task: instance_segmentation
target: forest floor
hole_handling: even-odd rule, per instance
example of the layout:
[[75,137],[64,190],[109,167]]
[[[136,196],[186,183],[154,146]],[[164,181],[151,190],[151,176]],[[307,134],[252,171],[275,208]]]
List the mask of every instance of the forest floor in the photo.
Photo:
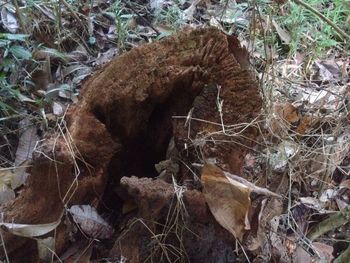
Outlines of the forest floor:
[[5,262],[23,262],[23,255],[31,262],[184,262],[350,262],[350,117],[349,113],[350,89],[349,71],[350,5],[345,1],[312,0],[264,1],[153,0],[149,1],[61,1],[0,1],[0,174],[1,233],[2,247],[0,255]]

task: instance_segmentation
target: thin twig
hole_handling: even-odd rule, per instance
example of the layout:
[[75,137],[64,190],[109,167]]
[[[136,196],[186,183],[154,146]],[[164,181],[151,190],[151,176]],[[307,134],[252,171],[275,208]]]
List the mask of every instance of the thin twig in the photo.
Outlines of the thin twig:
[[28,32],[24,22],[23,19],[21,12],[19,8],[18,2],[17,0],[13,0],[15,1],[13,2],[15,7],[16,13],[18,17],[18,18],[21,28],[26,35]]

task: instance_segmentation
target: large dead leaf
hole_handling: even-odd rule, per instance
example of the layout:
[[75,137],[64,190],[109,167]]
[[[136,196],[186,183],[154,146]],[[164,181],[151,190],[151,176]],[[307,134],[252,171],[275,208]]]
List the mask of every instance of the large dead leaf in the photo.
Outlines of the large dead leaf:
[[38,237],[46,234],[52,231],[53,230],[60,224],[63,213],[62,213],[58,220],[54,222],[45,224],[39,224],[35,225],[27,224],[4,223],[0,223],[0,227],[4,230],[13,234],[16,235],[24,237]]
[[223,171],[213,164],[205,164],[202,171],[201,180],[204,189],[203,190],[204,195],[211,212],[219,224],[241,241],[245,230],[251,229],[247,217],[251,202],[250,197],[251,189],[239,182],[226,177]]

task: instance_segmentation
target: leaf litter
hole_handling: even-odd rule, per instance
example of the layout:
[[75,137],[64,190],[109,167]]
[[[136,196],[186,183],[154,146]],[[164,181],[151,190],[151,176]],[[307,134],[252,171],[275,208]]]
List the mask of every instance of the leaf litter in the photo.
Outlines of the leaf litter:
[[[281,220],[272,224],[272,218],[263,222],[269,213],[267,208],[261,206],[264,202],[260,200],[256,207],[251,197],[252,189],[248,186],[221,175],[215,179],[205,168],[202,172],[203,191],[210,209],[218,222],[234,236],[242,240],[244,231],[253,231],[255,227],[249,225],[255,220],[260,227],[272,230],[269,234],[275,248],[286,245],[291,237],[307,241],[304,236],[308,229],[289,233],[294,230],[292,210],[302,204],[315,214],[306,219],[312,226],[323,220],[319,215],[341,210],[349,205],[349,193],[343,192],[349,177],[349,133],[348,111],[349,91],[349,63],[338,50],[333,50],[334,55],[313,61],[307,61],[304,54],[291,59],[274,51],[273,46],[270,51],[274,64],[263,73],[270,77],[262,79],[267,87],[271,87],[269,96],[265,96],[266,112],[266,132],[260,142],[265,146],[255,146],[254,150],[262,154],[251,157],[249,164],[253,172],[248,180],[263,185],[268,185],[281,174],[287,174],[291,181],[279,187],[287,189],[278,194],[285,194],[289,201],[288,207],[282,214],[288,223],[285,230],[281,230]],[[52,49],[46,48],[37,50],[39,56],[40,50],[49,59],[51,66],[50,75],[42,86],[35,84],[43,93],[29,93],[27,89],[20,98],[22,102],[28,105],[42,98],[40,94],[50,98],[44,114],[54,113],[54,120],[59,120],[68,104],[75,103],[81,82],[94,71],[100,68],[114,57],[122,53],[124,47],[116,46],[116,42],[122,36],[114,24],[115,15],[111,16],[100,15],[98,9],[103,8],[107,14],[112,12],[102,2],[89,6],[83,6],[78,12],[90,14],[90,29],[81,28],[77,19],[66,6],[62,8],[64,30],[75,24],[78,31],[96,42],[83,40],[79,45],[74,44],[75,40],[65,30],[63,39],[46,21],[55,21],[54,7],[35,4],[37,29],[32,35]],[[207,1],[194,1],[183,6],[184,15],[178,18],[183,22],[198,27],[200,18],[227,32],[233,31],[226,25],[233,25],[238,28],[246,28],[249,23],[247,6],[230,1],[228,7],[216,5]],[[92,237],[101,238],[109,238],[114,229],[89,206],[73,207],[73,217],[85,233]],[[14,162],[16,167],[3,173],[5,191],[12,190],[25,183],[22,179],[11,185],[14,175],[22,163],[29,160],[35,143],[40,139],[35,135],[36,127],[28,128],[26,135],[19,136],[19,144]],[[291,243],[288,252],[269,250],[262,245],[267,240],[260,240],[255,247],[262,246],[267,257],[276,257],[288,261],[294,252],[293,262],[306,262],[316,258],[308,253],[307,248]],[[136,28],[127,28],[128,37],[125,46],[129,48],[152,40],[158,35],[152,28],[137,21]],[[6,30],[11,33],[16,33],[20,27],[14,8],[6,5],[1,8],[1,21]],[[319,260],[326,259],[329,263],[334,257],[334,243],[328,241],[325,234],[325,238],[308,245],[318,252]],[[272,29],[286,46],[290,43],[291,37],[287,29],[279,25],[277,21],[272,20],[272,27],[265,17],[262,22],[269,26],[265,32]],[[160,13],[175,7],[174,3],[165,1],[151,1],[151,8]],[[31,54],[15,45],[11,50],[22,59],[31,59]],[[261,50],[250,50],[258,69],[260,58],[267,56]],[[124,7],[133,17],[137,17],[134,11],[140,12],[144,18],[148,15],[141,6],[135,5],[134,10]],[[265,183],[258,182],[256,173],[260,173],[262,168],[265,172],[271,170],[271,174],[264,175]],[[154,25],[162,34],[167,35],[168,31],[163,22]],[[64,67],[63,74],[51,74],[55,71],[60,72],[58,64]],[[332,230],[329,239],[340,234],[336,230]],[[12,191],[10,197],[6,197],[4,202],[15,197]],[[53,89],[57,89],[57,96],[47,96],[54,93]],[[52,89],[44,89],[47,85],[51,85]],[[208,11],[199,15],[204,8]],[[22,178],[24,171],[19,169]],[[44,31],[51,32],[45,36]],[[70,87],[62,88],[62,84]]]

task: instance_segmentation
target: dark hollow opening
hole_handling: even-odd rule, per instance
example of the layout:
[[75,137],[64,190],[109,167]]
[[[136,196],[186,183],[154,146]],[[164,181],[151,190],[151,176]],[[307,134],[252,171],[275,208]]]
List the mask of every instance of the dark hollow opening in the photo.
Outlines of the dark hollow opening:
[[[191,91],[191,85],[180,82],[165,102],[155,105],[147,123],[146,127],[140,127],[140,131],[136,137],[131,140],[126,140],[122,141],[123,147],[122,151],[115,154],[110,163],[108,170],[108,180],[107,187],[103,199],[105,205],[115,211],[121,211],[122,200],[119,191],[122,191],[119,186],[120,179],[124,176],[153,177],[159,176],[154,166],[161,161],[167,159],[166,154],[169,143],[173,135],[172,117],[176,115],[186,116],[187,115],[198,92],[194,95]],[[107,119],[102,114],[95,112],[100,121]],[[110,126],[110,132],[118,132],[118,128]]]

